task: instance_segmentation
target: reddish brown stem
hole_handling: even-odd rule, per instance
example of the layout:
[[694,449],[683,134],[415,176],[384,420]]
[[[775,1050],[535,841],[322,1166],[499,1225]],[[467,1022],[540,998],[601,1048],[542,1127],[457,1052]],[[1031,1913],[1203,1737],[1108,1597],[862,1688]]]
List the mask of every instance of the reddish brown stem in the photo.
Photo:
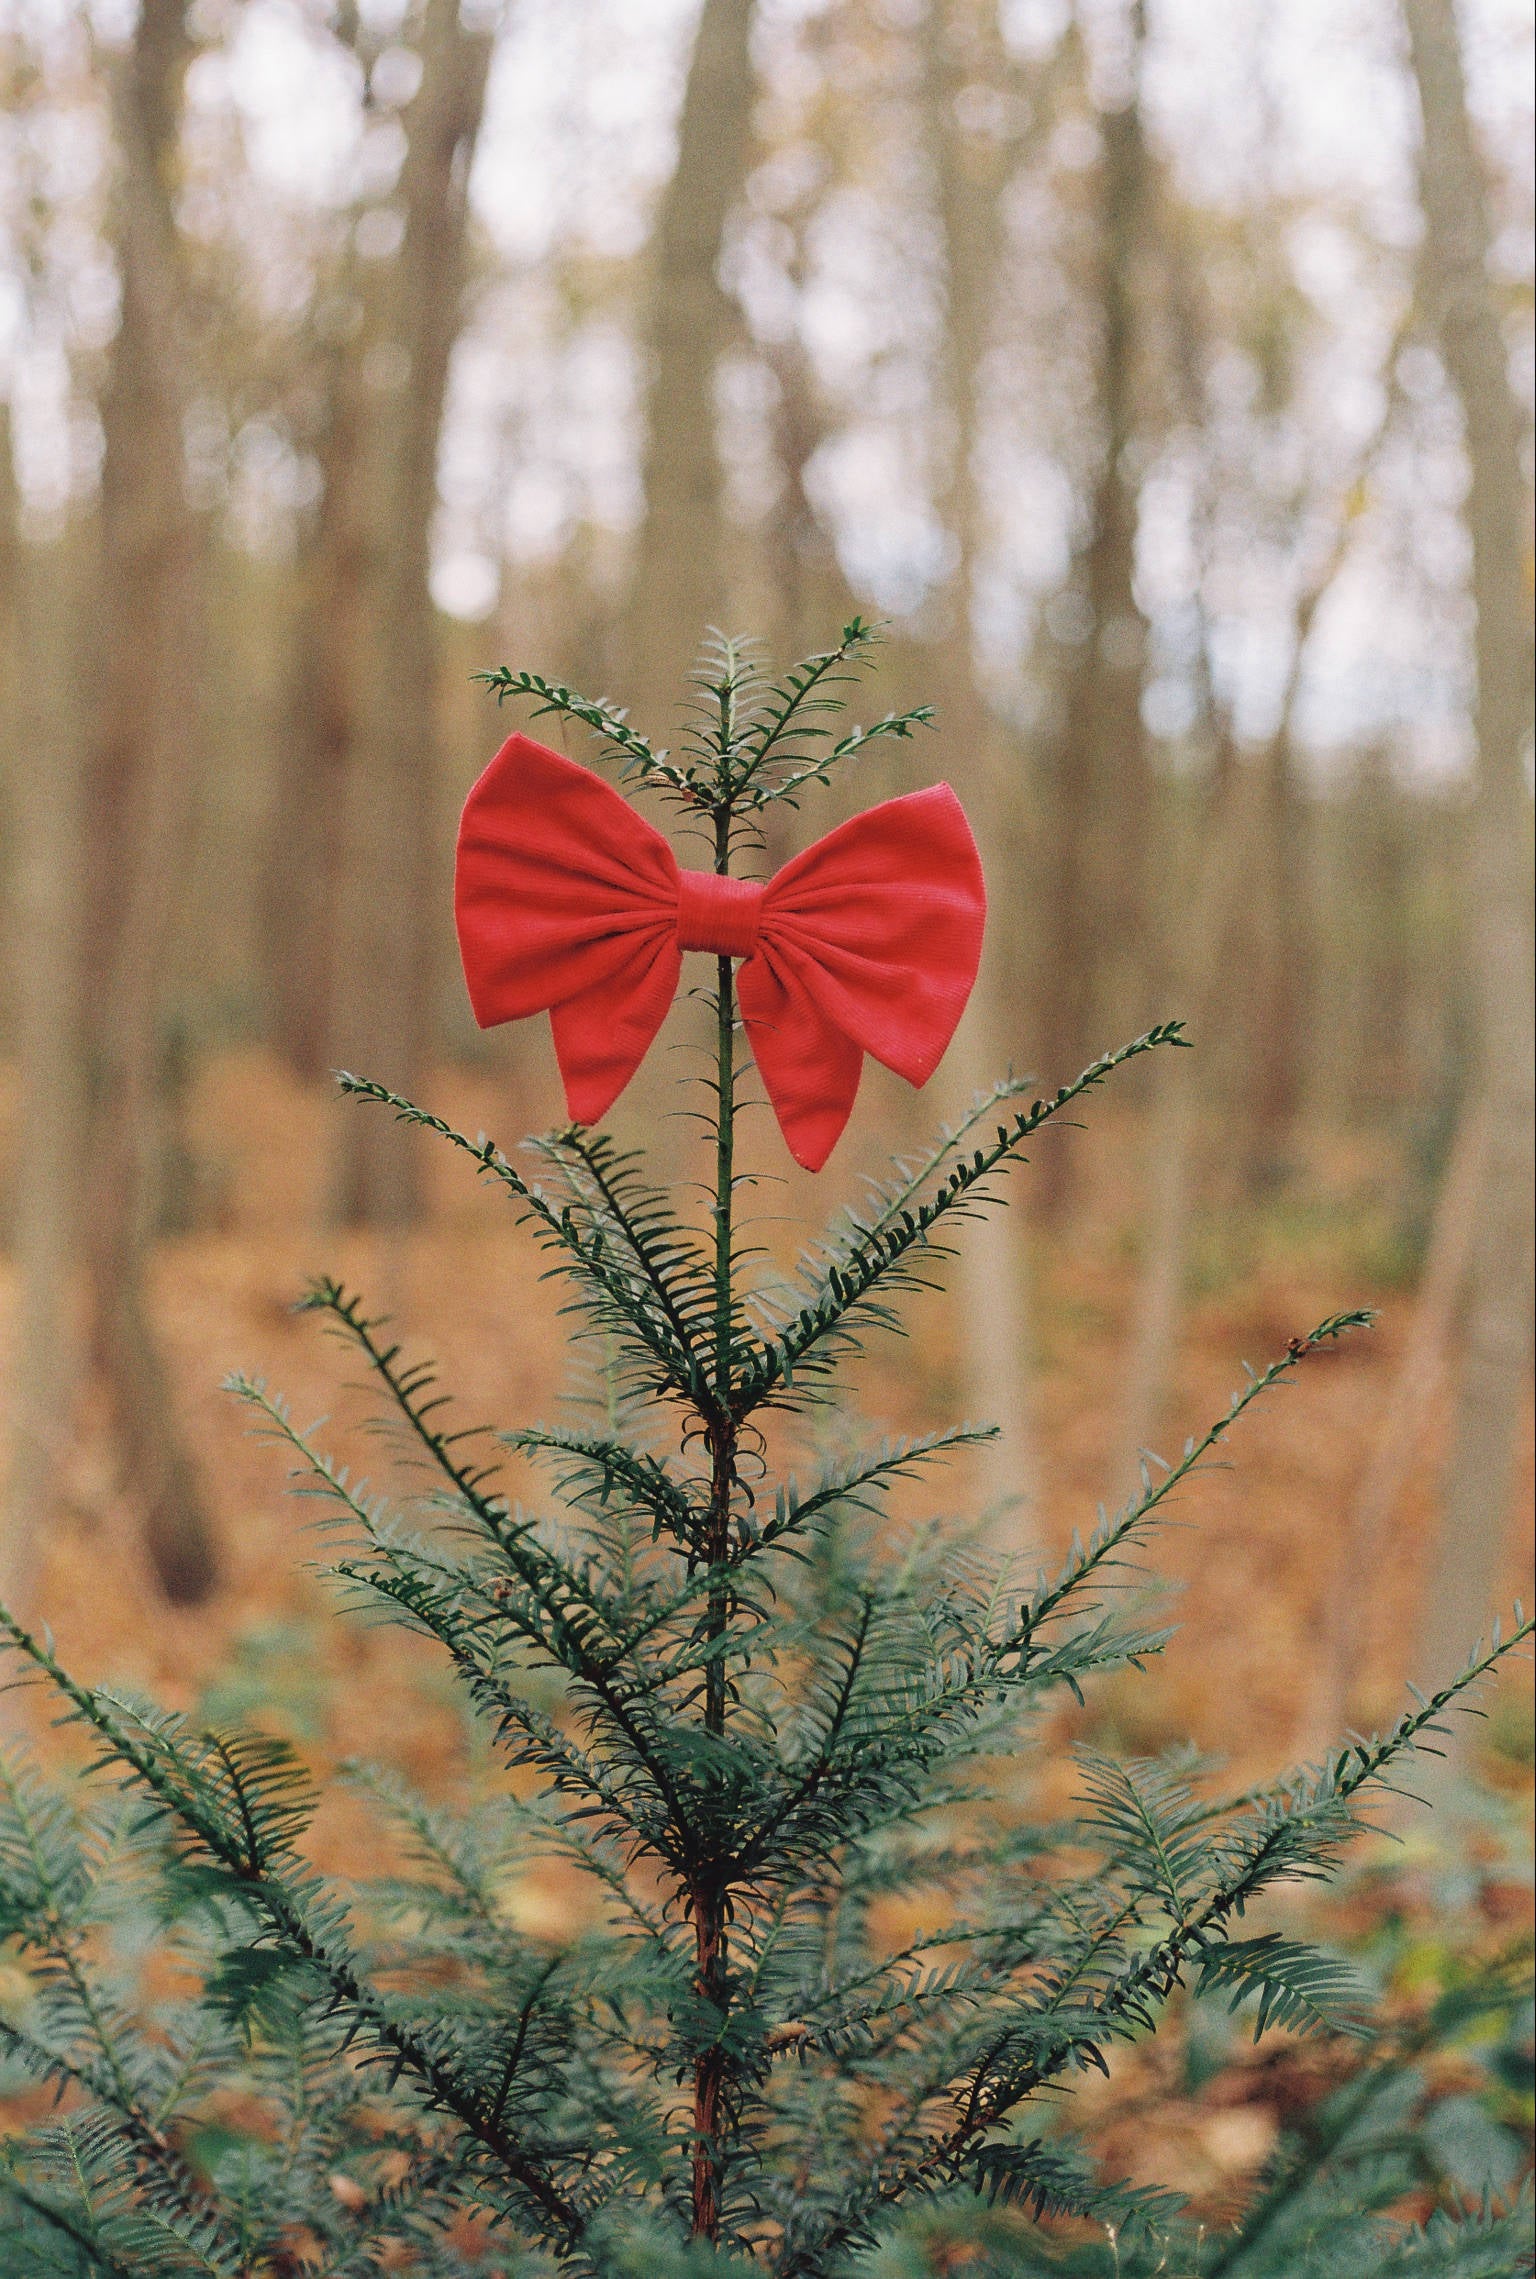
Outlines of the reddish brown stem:
[[[725,2054],[718,2041],[696,2059],[694,2085],[694,2145],[692,2171],[692,2235],[717,2244],[720,2234],[720,2184],[717,2142],[726,2069]],[[701,1997],[723,2012],[726,1999],[727,1943],[720,1892],[697,1887],[693,1896],[697,1962],[696,1987]]]
[[[696,2058],[694,2072],[694,2143],[692,2177],[693,2236],[718,2242],[720,2231],[718,2136],[727,2060],[718,2040]],[[728,2001],[725,1891],[712,1879],[699,1879],[689,1895],[696,1936],[696,1991],[702,2000],[723,2017]],[[706,1552],[712,1568],[721,1568],[729,1550],[730,1501],[735,1459],[735,1432],[722,1428],[712,1447],[712,1484]],[[726,1685],[723,1661],[712,1658],[705,1675],[705,1724],[710,1733],[723,1733],[726,1713]],[[712,1642],[723,1636],[729,1613],[727,1593],[721,1589],[711,1590],[705,1633]]]

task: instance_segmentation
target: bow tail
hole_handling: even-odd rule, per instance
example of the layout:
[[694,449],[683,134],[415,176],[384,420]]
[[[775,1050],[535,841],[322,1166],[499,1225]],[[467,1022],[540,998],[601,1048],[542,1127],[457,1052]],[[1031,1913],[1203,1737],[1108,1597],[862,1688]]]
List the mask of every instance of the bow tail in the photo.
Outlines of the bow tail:
[[864,1055],[861,1046],[824,1014],[790,967],[782,967],[766,945],[740,967],[736,984],[745,1028],[770,1101],[791,1154],[802,1167],[813,1172],[822,1168],[849,1120],[859,1086]]
[[681,957],[674,942],[652,935],[615,971],[610,969],[595,985],[569,996],[550,1008],[551,1029],[569,1112],[573,1122],[589,1126],[600,1121],[637,1071],[663,1023],[675,995],[681,971]]

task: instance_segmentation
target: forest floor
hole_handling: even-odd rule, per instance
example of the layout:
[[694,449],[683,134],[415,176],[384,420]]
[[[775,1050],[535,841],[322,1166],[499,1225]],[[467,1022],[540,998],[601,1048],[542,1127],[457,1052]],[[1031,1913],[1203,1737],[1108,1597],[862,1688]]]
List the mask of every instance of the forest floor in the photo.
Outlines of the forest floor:
[[[384,1483],[391,1451],[360,1433],[375,1408],[350,1357],[291,1305],[311,1274],[333,1272],[394,1320],[411,1348],[433,1355],[466,1420],[512,1426],[556,1413],[566,1379],[564,1336],[540,1253],[462,1161],[432,1162],[430,1219],[401,1240],[319,1232],[322,1166],[337,1107],[277,1077],[257,1053],[234,1053],[208,1068],[188,1103],[187,1129],[206,1184],[206,1223],[161,1245],[154,1291],[186,1431],[196,1451],[220,1544],[221,1581],[205,1605],[169,1609],[150,1582],[131,1504],[119,1493],[88,1407],[58,1527],[36,1560],[29,1605],[78,1675],[221,1713],[251,1711],[288,1730],[321,1766],[355,1754],[390,1763],[435,1793],[452,1792],[466,1774],[464,1733],[443,1671],[424,1644],[335,1615],[317,1568],[326,1555],[315,1503],[287,1494],[284,1458],[220,1384],[234,1370],[268,1381],[323,1444]],[[1185,1489],[1148,1562],[1173,1588],[1177,1636],[1144,1676],[1129,1671],[1053,1724],[1033,1803],[1055,1811],[1068,1800],[1073,1739],[1144,1754],[1189,1739],[1235,1784],[1270,1776],[1316,1747],[1324,1607],[1344,1567],[1349,1517],[1412,1318],[1387,1158],[1365,1142],[1333,1142],[1271,1209],[1200,1230],[1160,1444],[1171,1450],[1224,1411],[1246,1363],[1261,1367],[1330,1312],[1363,1303],[1381,1309],[1377,1327],[1310,1361],[1242,1421],[1225,1462]],[[1040,1507],[1000,1524],[1050,1565],[1111,1491],[1119,1382],[1136,1277],[1140,1126],[1106,1109],[1083,1140],[1083,1201],[1070,1241],[1028,1237],[1036,1311],[1033,1402],[1044,1490]],[[1202,2095],[1181,2096],[1150,2055],[1122,2074],[1100,2117],[1112,2159],[1215,2201],[1260,2161],[1315,2057],[1294,2054],[1288,2074],[1261,2051]],[[1418,1420],[1418,1449],[1352,1630],[1351,1717],[1369,1727],[1389,1719],[1404,1702],[1445,1438],[1445,1391]],[[857,1371],[856,1402],[872,1429],[916,1433],[952,1421],[965,1404],[957,1316],[940,1297],[919,1299],[910,1340],[881,1343]],[[1518,1820],[1530,1789],[1530,1673],[1519,1667],[1490,1697],[1477,1760],[1484,1780]],[[431,1102],[470,1131],[510,1126],[508,1087],[481,1073],[446,1071]],[[1492,1937],[1525,1918],[1530,1894],[1501,1867],[1489,1835],[1475,1899]],[[1529,1435],[1510,1524],[1502,1604],[1531,1595]],[[1434,1908],[1433,1862],[1415,1835],[1386,1899],[1347,1898],[1345,1908]],[[507,1894],[509,1907],[534,1932],[569,1919],[574,1895],[541,1873]],[[354,1865],[364,1829],[339,1796],[327,1807],[318,1840],[338,1867]],[[856,1192],[851,1178],[791,1183],[784,1212],[822,1212]],[[964,1511],[964,1479],[939,1488],[950,1511]],[[46,1705],[31,1695],[21,1713],[42,1731]],[[11,1292],[0,1282],[0,1359]]]

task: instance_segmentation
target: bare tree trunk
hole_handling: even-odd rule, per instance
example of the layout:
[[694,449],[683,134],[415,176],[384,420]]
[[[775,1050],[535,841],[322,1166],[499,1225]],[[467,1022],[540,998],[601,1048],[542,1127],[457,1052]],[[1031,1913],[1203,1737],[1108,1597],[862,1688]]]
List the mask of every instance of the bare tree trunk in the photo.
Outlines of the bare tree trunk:
[[[1289,672],[1271,745],[1254,765],[1234,760],[1228,725],[1211,718],[1218,742],[1209,809],[1197,830],[1192,874],[1186,889],[1170,898],[1163,962],[1168,992],[1167,1008],[1187,1021],[1196,1051],[1166,1054],[1159,1069],[1149,1136],[1151,1180],[1146,1212],[1147,1242],[1129,1335],[1112,1497],[1135,1489],[1140,1457],[1153,1440],[1164,1406],[1178,1345],[1199,1139],[1199,1052],[1213,1036],[1224,977],[1222,961],[1254,867],[1250,854],[1273,826],[1274,783],[1287,772],[1294,716],[1312,627],[1348,551],[1350,517],[1345,503],[1326,559],[1303,588],[1296,603]],[[1215,704],[1206,674],[1206,707]]]
[[[1202,1079],[1209,1071],[1209,1021],[1230,923],[1241,851],[1252,830],[1252,781],[1238,771],[1230,724],[1217,697],[1211,666],[1209,631],[1201,613],[1201,637],[1195,665],[1209,768],[1190,842],[1173,841],[1165,860],[1174,885],[1158,910],[1160,979],[1165,995],[1155,1011],[1187,1021],[1195,1051],[1164,1053],[1151,1072],[1153,1095],[1146,1139],[1149,1175],[1142,1217],[1146,1235],[1120,1379],[1122,1408],[1105,1491],[1111,1503],[1137,1487],[1141,1457],[1156,1437],[1179,1346],[1200,1139]],[[1172,369],[1184,419],[1197,433],[1206,415],[1205,354],[1210,328],[1198,271],[1165,198],[1158,201],[1157,237],[1168,310]]]
[[766,535],[771,580],[772,654],[780,664],[825,647],[859,610],[832,540],[807,491],[807,471],[828,430],[819,415],[805,349],[797,339],[767,352],[779,390],[773,425],[783,484],[781,498]]
[[17,1283],[7,1493],[0,1536],[0,1598],[16,1612],[25,1607],[54,1504],[79,1362],[73,1288],[80,1229],[72,1135],[84,1125],[84,1066],[75,956],[81,826],[78,766],[62,651],[67,607],[63,593],[44,589],[44,565],[28,558],[16,528],[7,412],[0,475],[6,486],[4,565],[0,578],[5,644],[4,711],[13,751],[26,755],[12,782],[15,847],[10,923],[20,1101],[14,1191],[14,1252]]
[[337,326],[351,324],[328,348],[317,453],[323,488],[298,561],[292,682],[262,887],[264,944],[273,1041],[298,1073],[314,1079],[325,1071],[334,1029],[346,795],[358,736],[370,523],[379,510],[367,474],[368,403],[363,374],[376,327],[378,283],[353,257],[336,304]]
[[[952,771],[964,783],[979,842],[992,857],[1015,836],[1023,790],[975,678],[973,645],[975,584],[984,536],[984,510],[976,463],[981,437],[980,381],[1003,244],[1001,198],[1019,153],[1012,143],[963,133],[955,100],[965,84],[988,77],[995,86],[1011,68],[990,0],[931,0],[925,28],[925,118],[945,247],[946,299],[943,381],[952,442],[936,503],[955,544],[956,562],[946,597],[948,620],[936,659],[939,727]],[[957,1291],[968,1413],[999,1425],[999,1434],[978,1465],[982,1498],[994,1508],[996,1540],[1021,1558],[1038,1555],[1041,1475],[1031,1391],[1031,1280],[1026,1220],[1017,1210],[999,1220],[973,1221],[960,1232]],[[973,997],[954,1047],[950,1066],[970,1094],[988,1088],[1011,1067],[1021,1068],[1028,1040],[1006,981],[1003,944],[994,928]]]
[[1487,1159],[1489,1130],[1485,1096],[1477,1096],[1466,1105],[1441,1182],[1427,1256],[1402,1356],[1377,1428],[1374,1446],[1345,1525],[1340,1563],[1322,1610],[1323,1640],[1303,1747],[1315,1755],[1336,1739],[1350,1716],[1363,1673],[1363,1646],[1379,1558],[1394,1511],[1422,1450],[1423,1430],[1447,1371],[1458,1306],[1464,1292]]
[[[1140,711],[1147,634],[1132,582],[1138,503],[1126,451],[1135,429],[1138,350],[1134,268],[1146,221],[1150,170],[1140,114],[1139,77],[1145,30],[1144,0],[1130,0],[1131,82],[1124,103],[1101,115],[1099,299],[1102,313],[1098,379],[1100,458],[1088,540],[1080,571],[1087,630],[1067,686],[1065,726],[1051,768],[1046,887],[1048,932],[1041,979],[1044,1076],[1050,1086],[1069,1080],[1101,1042],[1094,1025],[1111,1013],[1122,1020],[1142,993],[1145,979],[1131,962],[1141,936],[1152,788]],[[1073,1153],[1060,1145],[1042,1153],[1042,1198],[1048,1215],[1059,1220],[1071,1202]]]
[[1157,1435],[1179,1347],[1200,1135],[1200,1072],[1195,1055],[1208,1041],[1223,979],[1221,959],[1241,891],[1244,848],[1252,844],[1259,791],[1257,770],[1222,770],[1212,811],[1199,830],[1195,876],[1176,913],[1178,935],[1168,954],[1170,1001],[1189,1025],[1194,1052],[1169,1052],[1158,1070],[1147,1138],[1151,1178],[1144,1211],[1146,1240],[1121,1376],[1121,1412],[1110,1491],[1111,1502],[1135,1490],[1139,1463]]
[[1254,838],[1260,858],[1249,873],[1259,893],[1262,946],[1255,961],[1259,973],[1253,999],[1262,1009],[1253,1038],[1247,1145],[1249,1184],[1257,1190],[1272,1185],[1281,1172],[1299,1105],[1313,930],[1307,909],[1306,815],[1297,780],[1293,742],[1288,726],[1272,740],[1265,757],[1262,810]]
[[[24,561],[10,400],[0,397],[0,738],[4,738],[0,777],[0,828],[8,820],[5,809],[15,755],[23,748],[22,710],[23,602]],[[4,993],[0,989],[0,1022],[11,1012]]]
[[113,92],[120,165],[117,236],[123,308],[105,400],[100,603],[102,711],[88,785],[90,877],[84,903],[85,970],[92,1010],[92,1143],[85,1250],[92,1292],[94,1353],[107,1381],[126,1478],[142,1502],[147,1546],[160,1583],[172,1600],[196,1601],[215,1580],[214,1548],[190,1457],[178,1431],[145,1290],[159,1157],[157,1076],[163,985],[195,806],[198,762],[197,703],[202,538],[185,494],[182,439],[188,354],[182,324],[179,250],[170,202],[184,73],[192,50],[181,0],[144,0],[131,49],[115,68]]
[[[437,922],[438,799],[437,642],[428,578],[438,452],[451,354],[461,322],[468,222],[468,176],[483,110],[493,33],[464,27],[456,0],[428,0],[421,45],[423,80],[406,116],[407,149],[399,190],[406,226],[388,313],[365,369],[375,385],[370,481],[379,506],[368,578],[369,616],[361,701],[365,751],[349,785],[343,963],[337,979],[336,1058],[409,1092],[419,1083],[431,1040]],[[332,1189],[333,1212],[344,1222],[404,1226],[419,1214],[417,1153],[406,1129],[374,1114],[343,1118]]]
[[718,275],[727,220],[741,193],[752,149],[753,74],[751,56],[754,0],[703,0],[681,113],[676,164],[657,221],[643,343],[648,365],[643,475],[646,513],[637,544],[625,629],[625,692],[641,728],[665,736],[673,732],[681,684],[708,624],[720,622],[728,597],[715,409],[715,374],[736,318]]
[[1471,819],[1467,881],[1479,1011],[1479,1071],[1488,1122],[1487,1156],[1472,1241],[1470,1302],[1440,1537],[1430,1565],[1420,1645],[1419,1682],[1438,1685],[1460,1664],[1490,1619],[1506,1540],[1513,1472],[1529,1378],[1532,1247],[1533,1091],[1532,924],[1528,895],[1530,811],[1522,758],[1532,705],[1523,565],[1526,487],[1521,458],[1521,423],[1487,266],[1490,237],[1486,195],[1466,99],[1452,0],[1402,0],[1423,118],[1421,189],[1425,220],[1424,279],[1447,370],[1462,404],[1470,479],[1466,508],[1475,606],[1477,792]]

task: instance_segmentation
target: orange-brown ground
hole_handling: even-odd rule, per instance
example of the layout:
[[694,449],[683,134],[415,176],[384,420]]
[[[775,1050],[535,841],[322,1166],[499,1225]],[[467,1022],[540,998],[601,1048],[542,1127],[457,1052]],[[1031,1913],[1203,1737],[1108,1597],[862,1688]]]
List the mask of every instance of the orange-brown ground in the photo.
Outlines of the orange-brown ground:
[[[538,1251],[464,1160],[431,1150],[432,1223],[398,1241],[319,1230],[318,1205],[331,1116],[377,1112],[300,1092],[252,1053],[213,1066],[194,1103],[194,1135],[219,1187],[218,1229],[169,1240],[156,1263],[156,1296],[186,1430],[198,1454],[219,1533],[225,1575],[212,1601],[191,1611],[166,1608],[149,1583],[129,1502],[117,1493],[100,1436],[86,1429],[55,1538],[43,1548],[31,1602],[82,1673],[131,1683],[185,1704],[223,1668],[237,1642],[279,1624],[314,1624],[321,1652],[344,1678],[334,1710],[342,1747],[381,1733],[413,1770],[429,1776],[447,1733],[414,1653],[334,1620],[308,1566],[320,1555],[313,1505],[285,1494],[284,1463],[221,1384],[236,1369],[264,1378],[289,1398],[298,1421],[330,1417],[321,1438],[384,1478],[389,1456],[356,1431],[371,1411],[354,1362],[291,1304],[311,1273],[335,1271],[393,1318],[411,1346],[433,1355],[466,1418],[509,1426],[554,1412],[567,1374],[564,1337]],[[1179,1639],[1147,1677],[1118,1681],[1098,1713],[1134,1746],[1185,1736],[1230,1758],[1239,1776],[1276,1768],[1306,1730],[1324,1599],[1341,1567],[1344,1529],[1407,1331],[1413,1293],[1382,1276],[1389,1206],[1381,1157],[1339,1145],[1325,1161],[1305,1204],[1203,1241],[1159,1445],[1169,1449],[1222,1411],[1247,1362],[1260,1367],[1330,1310],[1361,1303],[1380,1307],[1379,1325],[1312,1361],[1244,1420],[1229,1445],[1229,1463],[1186,1491],[1150,1562],[1178,1587]],[[1139,1130],[1107,1104],[1091,1114],[1085,1210],[1068,1242],[1035,1241],[1037,1409],[1047,1509],[1030,1517],[1048,1559],[1093,1518],[1109,1473],[1136,1247]],[[1375,1600],[1359,1639],[1359,1709],[1390,1715],[1410,1674],[1420,1578],[1435,1519],[1445,1415],[1424,1418],[1418,1457],[1373,1577]],[[965,1405],[954,1318],[942,1297],[915,1300],[910,1338],[880,1340],[859,1375],[858,1402],[873,1429],[916,1432],[954,1419]],[[509,1132],[509,1101],[488,1079],[445,1071],[432,1098],[465,1127]],[[1530,1586],[1528,1438],[1510,1527],[1503,1604]],[[798,1181],[773,1211],[818,1213],[857,1191],[854,1175]],[[933,1508],[964,1512],[966,1480],[936,1474]],[[853,1135],[842,1154],[870,1160]]]

